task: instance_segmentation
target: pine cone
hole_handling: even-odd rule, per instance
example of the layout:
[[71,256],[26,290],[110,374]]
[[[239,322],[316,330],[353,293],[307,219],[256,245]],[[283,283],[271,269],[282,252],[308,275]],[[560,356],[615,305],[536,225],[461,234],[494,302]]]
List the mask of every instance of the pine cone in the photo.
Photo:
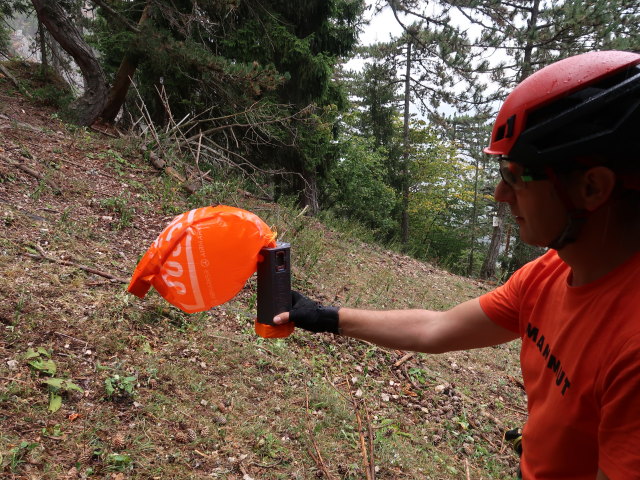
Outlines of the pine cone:
[[94,455],[93,449],[89,448],[88,449],[84,449],[79,456],[77,462],[83,465],[89,464],[92,460]]
[[195,429],[191,429],[191,428],[187,430],[187,433],[189,440],[193,442],[197,440],[198,436],[198,435]]
[[111,439],[111,443],[114,448],[114,449],[119,450],[124,448],[126,444],[125,441],[125,437],[123,433],[118,433]]
[[66,474],[63,478],[65,480],[71,480],[76,479],[79,477],[77,469],[74,467],[72,467]]
[[175,440],[180,443],[187,443],[189,439],[187,435],[183,432],[182,431],[178,431],[175,435]]
[[200,431],[200,435],[203,437],[208,437],[208,436],[210,432],[209,427],[205,425],[205,426],[202,427]]

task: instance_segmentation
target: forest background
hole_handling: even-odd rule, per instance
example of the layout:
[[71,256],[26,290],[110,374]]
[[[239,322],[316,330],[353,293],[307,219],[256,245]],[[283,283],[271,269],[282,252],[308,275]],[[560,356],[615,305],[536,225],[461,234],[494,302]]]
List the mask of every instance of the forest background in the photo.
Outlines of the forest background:
[[[66,120],[81,125],[114,125],[121,130],[157,132],[147,147],[176,169],[192,187],[212,189],[233,172],[244,179],[244,188],[258,196],[275,200],[292,199],[325,221],[358,223],[363,240],[379,242],[458,273],[485,278],[503,278],[541,251],[521,244],[505,207],[492,201],[492,189],[497,180],[496,167],[482,155],[497,107],[508,92],[532,72],[563,57],[598,49],[640,49],[639,4],[630,0],[559,1],[523,0],[500,2],[491,0],[415,1],[310,0],[305,2],[237,0],[173,1],[151,0],[107,1],[41,0],[2,0],[1,6],[0,50],[5,57],[13,56],[11,41],[16,27],[35,26],[36,34],[32,48],[41,62],[40,76],[58,76],[63,81],[38,93],[60,106]],[[401,28],[386,41],[364,46],[357,42],[367,20],[382,11]],[[355,71],[344,68],[355,56],[363,66]]]

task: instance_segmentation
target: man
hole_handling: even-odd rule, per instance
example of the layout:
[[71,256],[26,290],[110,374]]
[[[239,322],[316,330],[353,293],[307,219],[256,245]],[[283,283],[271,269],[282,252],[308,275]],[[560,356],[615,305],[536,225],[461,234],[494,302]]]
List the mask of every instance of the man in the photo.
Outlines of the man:
[[295,292],[292,312],[277,315],[274,324],[290,322],[312,331],[327,331],[373,342],[391,348],[434,353],[488,346],[522,338],[521,364],[528,401],[529,418],[523,432],[521,468],[524,479],[640,479],[640,54],[613,51],[586,53],[557,62],[526,78],[507,98],[498,115],[486,153],[498,158],[502,179],[495,189],[495,200],[508,203],[526,243],[551,248],[546,254],[517,271],[506,284],[487,294],[443,312],[422,310],[372,311],[321,306]]

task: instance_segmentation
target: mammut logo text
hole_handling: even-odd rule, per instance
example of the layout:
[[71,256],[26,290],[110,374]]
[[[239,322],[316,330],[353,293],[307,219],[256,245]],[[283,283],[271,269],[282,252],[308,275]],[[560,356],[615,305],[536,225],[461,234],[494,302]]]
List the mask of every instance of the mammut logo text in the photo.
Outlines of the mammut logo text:
[[558,387],[561,387],[561,393],[564,397],[566,391],[570,388],[571,384],[570,380],[561,366],[561,361],[552,354],[551,353],[551,347],[548,342],[546,342],[544,335],[539,335],[539,329],[532,326],[530,322],[527,326],[527,337],[533,342],[540,352],[546,362],[546,367],[555,374],[555,382]]

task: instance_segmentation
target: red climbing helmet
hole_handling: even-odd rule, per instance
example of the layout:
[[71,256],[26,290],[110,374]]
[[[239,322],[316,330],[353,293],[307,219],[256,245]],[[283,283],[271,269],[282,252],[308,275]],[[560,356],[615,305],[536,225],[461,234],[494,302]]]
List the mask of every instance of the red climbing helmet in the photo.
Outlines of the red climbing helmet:
[[614,159],[618,154],[628,157],[630,152],[637,156],[640,151],[640,54],[621,51],[601,51],[582,54],[561,60],[546,67],[531,75],[518,85],[506,99],[499,112],[493,128],[490,145],[483,150],[486,154],[504,156],[510,160],[531,167],[554,165],[577,157],[596,155]]

